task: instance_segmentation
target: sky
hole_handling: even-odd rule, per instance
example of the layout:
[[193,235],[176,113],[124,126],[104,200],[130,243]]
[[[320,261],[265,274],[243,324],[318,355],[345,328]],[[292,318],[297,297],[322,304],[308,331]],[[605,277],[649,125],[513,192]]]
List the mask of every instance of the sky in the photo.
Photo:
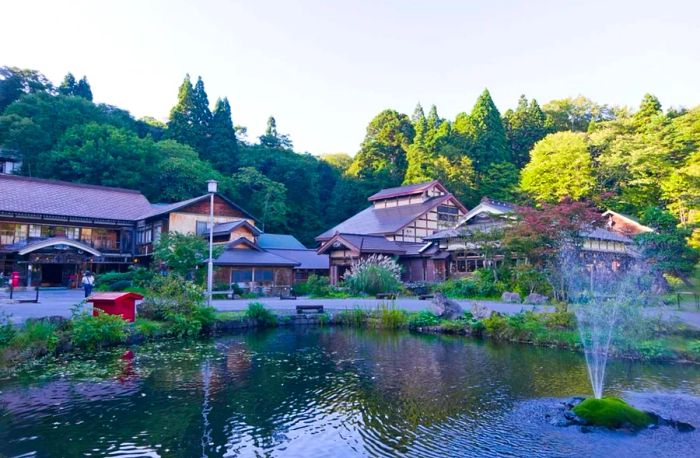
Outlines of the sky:
[[373,0],[244,1],[130,1],[30,1],[0,0],[0,65],[38,69],[57,84],[68,71],[89,78],[95,100],[128,109],[135,117],[150,116],[166,121],[185,74],[202,77],[212,106],[217,97],[229,97],[235,125],[247,126],[251,141],[263,132],[268,116],[275,115],[279,131],[290,135],[296,150],[317,154],[337,152],[356,153],[371,119],[383,109],[392,108],[410,115],[419,101],[426,109],[435,103],[441,116],[453,119],[458,112],[469,111],[484,88],[488,88],[501,112],[514,108],[521,93],[543,104],[552,99],[584,95],[602,104],[637,106],[645,92],[655,93],[665,107],[700,106],[700,1],[569,1],[451,1]]

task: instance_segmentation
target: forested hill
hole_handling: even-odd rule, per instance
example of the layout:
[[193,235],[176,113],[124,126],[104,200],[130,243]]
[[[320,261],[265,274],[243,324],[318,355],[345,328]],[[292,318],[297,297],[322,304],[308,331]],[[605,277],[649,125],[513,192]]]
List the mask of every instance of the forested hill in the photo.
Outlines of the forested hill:
[[697,225],[700,202],[700,108],[663,111],[658,99],[646,94],[637,110],[599,105],[583,97],[554,100],[542,105],[521,96],[516,108],[500,114],[486,89],[469,112],[459,113],[453,121],[442,118],[434,105],[425,113],[419,104],[411,116],[387,108],[370,121],[359,151],[355,155],[331,154],[320,157],[294,152],[291,137],[278,131],[274,117],[270,117],[265,134],[254,140],[247,139],[245,127],[233,125],[231,105],[226,98],[210,103],[201,77],[193,84],[188,75],[173,98],[175,102],[166,125],[152,118],[135,119],[126,111],[113,106],[93,103],[89,80],[69,75],[56,87],[39,72],[3,66],[0,70],[0,147],[19,156],[23,164],[21,173],[32,176],[138,189],[154,202],[176,201],[204,193],[206,179],[218,179],[221,191],[255,214],[266,232],[290,232],[309,246],[317,234],[368,205],[365,198],[382,188],[438,178],[470,208],[483,196],[512,201],[556,201],[566,196],[593,200],[597,205],[637,216],[650,206],[666,207],[683,225]]

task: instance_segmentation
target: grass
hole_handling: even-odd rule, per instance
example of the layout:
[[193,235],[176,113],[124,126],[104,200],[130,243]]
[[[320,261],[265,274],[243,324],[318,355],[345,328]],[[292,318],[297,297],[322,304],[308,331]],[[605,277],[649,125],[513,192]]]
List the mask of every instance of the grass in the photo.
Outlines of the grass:
[[246,318],[246,311],[226,311],[224,312],[216,312],[215,315],[216,320],[221,321],[229,321],[240,320]]
[[651,424],[653,420],[648,414],[631,406],[621,399],[614,397],[605,397],[601,399],[587,398],[572,409],[574,413],[594,426],[600,426],[611,428],[631,427],[635,429],[641,429]]

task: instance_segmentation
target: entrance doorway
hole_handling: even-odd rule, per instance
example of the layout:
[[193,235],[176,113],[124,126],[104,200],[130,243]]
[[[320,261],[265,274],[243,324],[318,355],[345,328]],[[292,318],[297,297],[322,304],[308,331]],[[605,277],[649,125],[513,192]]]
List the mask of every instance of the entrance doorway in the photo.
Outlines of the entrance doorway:
[[59,286],[63,284],[63,264],[41,264],[41,285],[50,286]]

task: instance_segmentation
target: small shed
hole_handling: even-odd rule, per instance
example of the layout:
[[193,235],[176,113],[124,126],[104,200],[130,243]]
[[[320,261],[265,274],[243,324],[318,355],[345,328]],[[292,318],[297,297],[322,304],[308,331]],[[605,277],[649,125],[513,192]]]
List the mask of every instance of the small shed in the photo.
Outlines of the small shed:
[[99,309],[108,314],[115,315],[120,315],[126,320],[132,322],[135,320],[135,310],[136,308],[135,301],[143,299],[142,295],[130,292],[99,292],[91,295],[87,300],[93,304],[93,316],[97,316]]

